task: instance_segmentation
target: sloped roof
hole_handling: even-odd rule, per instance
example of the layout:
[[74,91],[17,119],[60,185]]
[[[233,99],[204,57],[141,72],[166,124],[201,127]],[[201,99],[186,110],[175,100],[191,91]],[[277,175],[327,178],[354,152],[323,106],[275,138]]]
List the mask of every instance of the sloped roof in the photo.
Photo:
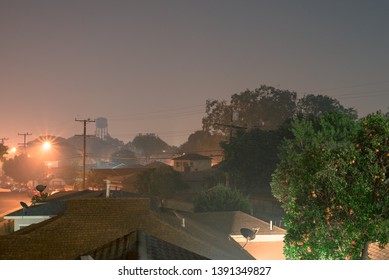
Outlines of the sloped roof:
[[41,216],[53,216],[58,215],[63,213],[65,209],[65,202],[63,201],[59,201],[55,203],[49,203],[39,204],[34,206],[30,206],[28,209],[24,210],[25,209],[20,209],[9,214],[4,217],[6,218],[14,218],[24,216],[22,217],[28,216],[26,217]]
[[144,229],[152,236],[169,243],[210,259],[254,259],[248,253],[241,249],[236,242],[228,239],[228,237],[214,231],[210,231],[206,228],[188,222],[185,227],[181,227],[181,220],[167,214],[151,211],[149,198],[91,198],[87,199],[67,200],[65,214],[39,224],[32,225],[12,234],[0,237],[0,259],[37,259],[41,260],[50,259],[75,259],[80,256],[139,229]]
[[[85,256],[89,256],[95,260],[122,260],[120,259],[147,260],[204,260],[209,259],[192,252],[170,243],[157,238],[142,230],[138,230],[115,240],[97,249],[83,255]],[[83,256],[80,256],[76,259],[81,259]]]
[[138,173],[147,169],[147,167],[141,166],[136,166],[138,167],[126,168],[105,168],[95,169],[91,169],[91,172],[106,176],[125,176],[134,174]]
[[179,157],[173,158],[173,160],[211,160],[212,158],[198,154],[194,153],[190,153]]
[[[99,197],[101,198],[105,197],[105,191],[97,191],[85,190],[83,191],[79,191],[59,192],[54,194],[47,197],[46,201],[30,207],[26,210],[20,209],[6,215],[5,218],[10,218],[24,216],[54,216],[59,215],[64,213],[66,204],[65,201],[75,199],[95,198]],[[139,194],[122,191],[117,191],[113,190],[109,192],[111,197],[145,197]]]
[[286,234],[286,231],[283,229],[273,225],[272,230],[270,230],[270,224],[264,221],[240,211],[225,211],[221,212],[213,212],[195,213],[191,213],[183,214],[184,216],[195,220],[200,223],[211,227],[217,230],[226,234],[239,235],[241,234],[240,231],[241,228],[248,228],[250,229],[259,227],[257,234],[270,235],[274,235],[276,234],[281,235]]

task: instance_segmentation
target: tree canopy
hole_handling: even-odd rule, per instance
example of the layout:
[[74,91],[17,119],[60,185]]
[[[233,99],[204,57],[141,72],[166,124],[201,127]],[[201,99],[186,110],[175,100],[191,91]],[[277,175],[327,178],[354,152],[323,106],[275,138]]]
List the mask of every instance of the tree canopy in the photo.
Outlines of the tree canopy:
[[30,180],[38,179],[43,177],[44,170],[44,166],[43,162],[33,158],[25,154],[21,154],[5,161],[3,165],[3,169],[6,175],[12,178],[16,181],[22,183],[26,183]]
[[328,112],[339,112],[353,116],[356,118],[357,116],[355,109],[351,108],[346,108],[342,105],[340,103],[337,99],[332,98],[328,96],[308,94],[299,99],[297,103],[297,111],[298,115],[306,117],[316,117],[323,113]]
[[309,117],[314,117],[325,112],[340,112],[352,115],[356,118],[356,111],[351,108],[346,108],[337,100],[328,96],[308,94],[298,100],[296,92],[288,90],[275,88],[270,86],[263,85],[253,90],[247,90],[232,95],[229,103],[224,100],[207,100],[206,105],[206,115],[202,121],[204,130],[214,134],[230,135],[232,130],[243,129],[259,128],[263,130],[275,130],[296,116]]
[[179,172],[175,171],[169,166],[161,166],[156,168],[151,168],[144,171],[137,175],[135,185],[139,192],[143,194],[152,195],[156,195],[164,197],[168,197],[172,195],[178,191],[186,188],[186,184],[182,180]]
[[132,142],[132,145],[137,149],[143,153],[143,155],[147,157],[153,154],[155,154],[162,153],[164,149],[165,150],[169,149],[169,145],[161,139],[156,135],[152,133],[148,133],[150,134],[140,134],[135,137]]
[[250,130],[245,133],[241,132],[230,138],[229,142],[223,142],[221,145],[224,151],[224,160],[221,164],[222,169],[229,174],[229,182],[232,187],[237,188],[244,192],[263,191],[270,193],[270,186],[271,176],[279,160],[277,155],[278,151],[278,147],[282,140],[290,134],[285,126],[273,131],[265,131],[257,128]]
[[382,246],[388,242],[389,226],[389,182],[388,178],[389,154],[389,119],[381,113],[372,114],[357,122],[351,115],[337,112],[322,114],[314,119],[298,119],[292,123],[293,138],[284,141],[281,147],[280,156],[281,160],[275,172],[271,183],[274,196],[280,200],[285,211],[284,221],[287,228],[284,251],[285,256],[289,259],[357,259],[366,258],[367,247],[369,243],[379,241]]
[[250,213],[251,205],[248,197],[238,190],[236,189],[232,189],[220,184],[219,184],[211,188],[202,192],[195,198],[194,203],[194,208],[195,212],[204,212],[227,211],[241,211],[246,213]]
[[8,150],[8,147],[1,143],[0,144],[0,161],[4,161],[4,155],[6,155]]
[[187,153],[193,153],[212,154],[216,154],[221,152],[220,142],[226,139],[221,135],[216,134],[212,135],[209,131],[200,130],[196,131],[189,136],[187,142],[183,143],[180,148],[182,152]]
[[207,100],[206,105],[206,112],[207,116],[203,118],[203,126],[204,130],[214,133],[219,133],[228,134],[232,126],[239,126],[247,128],[259,127],[265,130],[275,129],[294,115],[295,111],[297,94],[293,91],[283,90],[268,86],[263,85],[252,91],[248,89],[238,94],[232,94],[230,104],[225,101],[211,100]]

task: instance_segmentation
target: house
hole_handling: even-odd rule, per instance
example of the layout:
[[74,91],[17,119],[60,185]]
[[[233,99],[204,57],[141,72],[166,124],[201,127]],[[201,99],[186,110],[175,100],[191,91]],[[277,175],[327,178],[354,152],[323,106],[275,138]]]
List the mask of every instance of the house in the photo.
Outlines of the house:
[[199,171],[206,170],[211,168],[211,164],[212,158],[198,154],[192,153],[188,154],[186,154],[179,157],[173,158],[174,170],[181,172],[186,172]]
[[200,224],[189,218],[185,220],[171,212],[164,212],[152,209],[150,199],[138,197],[132,198],[121,197],[113,198],[91,198],[70,199],[65,201],[64,213],[40,223],[34,224],[6,236],[0,236],[0,259],[17,260],[45,260],[52,259],[56,260],[87,259],[138,259],[142,258],[151,259],[159,258],[176,259],[254,260],[254,258],[235,241],[228,236],[205,225]]

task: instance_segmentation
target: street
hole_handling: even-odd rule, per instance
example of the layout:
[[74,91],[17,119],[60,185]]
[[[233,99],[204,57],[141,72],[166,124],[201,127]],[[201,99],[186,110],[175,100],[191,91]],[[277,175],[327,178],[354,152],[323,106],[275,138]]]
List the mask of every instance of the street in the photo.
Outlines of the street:
[[23,201],[29,205],[31,200],[31,197],[25,192],[0,192],[0,217],[2,217],[4,213],[16,208],[21,208],[20,202]]

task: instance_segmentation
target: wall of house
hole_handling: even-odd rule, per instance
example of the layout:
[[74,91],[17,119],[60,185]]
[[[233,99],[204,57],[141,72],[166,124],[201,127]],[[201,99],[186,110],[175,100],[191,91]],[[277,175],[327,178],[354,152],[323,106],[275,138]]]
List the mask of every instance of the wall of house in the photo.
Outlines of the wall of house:
[[284,241],[283,243],[284,238],[284,234],[262,234],[260,235],[256,235],[256,239],[249,241],[246,245],[246,240],[243,236],[239,235],[231,235],[232,238],[241,246],[251,255],[258,260],[286,260],[283,253]]
[[189,171],[191,172],[195,171],[199,171],[206,170],[211,168],[211,160],[176,160],[174,163],[174,170],[181,172]]
[[51,217],[29,217],[23,216],[25,217],[18,217],[18,218],[14,220],[14,231],[17,231],[24,227],[26,227],[32,224],[40,223],[41,222],[46,220],[50,218]]
[[[255,259],[260,260],[285,260],[285,258],[283,252],[283,248],[284,244],[283,241],[273,241],[271,242],[250,242],[246,245],[244,249],[254,257]],[[246,243],[238,243],[242,246]]]

